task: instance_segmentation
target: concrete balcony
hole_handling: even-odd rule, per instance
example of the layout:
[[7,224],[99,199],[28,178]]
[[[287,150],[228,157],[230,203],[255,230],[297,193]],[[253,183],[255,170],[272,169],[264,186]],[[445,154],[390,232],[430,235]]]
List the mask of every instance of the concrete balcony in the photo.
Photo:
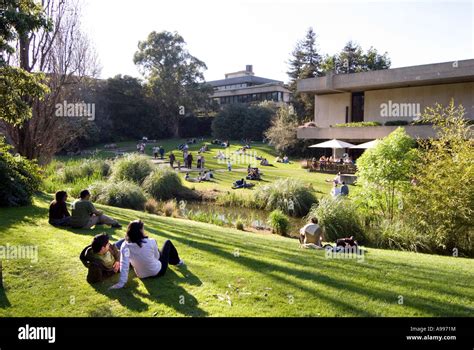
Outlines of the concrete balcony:
[[[325,128],[311,127],[306,127],[300,126],[297,131],[297,137],[300,139],[336,139],[345,140],[349,142],[364,142],[370,140],[382,138],[388,135],[400,126],[381,126],[359,127],[329,127]],[[420,138],[425,139],[435,137],[435,131],[431,125],[408,125],[406,126],[402,126],[409,135],[414,138]]]

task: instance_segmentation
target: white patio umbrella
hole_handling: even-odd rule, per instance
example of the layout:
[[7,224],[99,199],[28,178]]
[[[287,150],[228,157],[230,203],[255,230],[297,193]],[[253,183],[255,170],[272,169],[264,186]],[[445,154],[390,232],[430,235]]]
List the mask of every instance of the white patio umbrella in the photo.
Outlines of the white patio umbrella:
[[367,149],[375,147],[379,141],[379,139],[377,139],[357,145],[351,147],[351,149]]
[[309,148],[331,148],[333,151],[333,158],[335,158],[335,150],[338,149],[350,148],[354,146],[353,144],[342,141],[335,139],[331,140],[309,146]]

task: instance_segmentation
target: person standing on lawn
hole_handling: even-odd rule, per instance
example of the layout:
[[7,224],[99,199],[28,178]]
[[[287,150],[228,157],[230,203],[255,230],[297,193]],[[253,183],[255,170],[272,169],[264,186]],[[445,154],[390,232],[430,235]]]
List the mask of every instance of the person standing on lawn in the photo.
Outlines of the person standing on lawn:
[[170,152],[169,156],[169,160],[171,168],[175,167],[174,166],[174,163],[176,159],[176,158],[173,152]]
[[163,147],[161,146],[160,145],[159,150],[160,157],[163,161],[164,157],[165,151]]

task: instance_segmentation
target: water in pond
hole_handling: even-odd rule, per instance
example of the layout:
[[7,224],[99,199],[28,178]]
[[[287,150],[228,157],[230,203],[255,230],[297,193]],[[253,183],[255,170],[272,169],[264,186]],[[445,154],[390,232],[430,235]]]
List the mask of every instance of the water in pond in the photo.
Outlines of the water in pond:
[[[179,205],[181,213],[186,216],[190,213],[196,215],[211,215],[216,219],[226,223],[236,224],[234,223],[239,220],[243,222],[245,226],[251,226],[260,229],[271,229],[267,223],[269,212],[262,210],[256,209],[228,207],[218,206],[212,203],[200,202],[186,202]],[[299,230],[305,223],[302,218],[298,218],[290,217],[290,228],[288,234],[295,237],[298,236]]]

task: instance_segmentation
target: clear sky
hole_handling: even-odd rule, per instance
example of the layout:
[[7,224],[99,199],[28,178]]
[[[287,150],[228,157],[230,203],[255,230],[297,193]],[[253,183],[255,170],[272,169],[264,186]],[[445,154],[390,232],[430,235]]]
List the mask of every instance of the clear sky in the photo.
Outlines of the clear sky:
[[340,50],[348,40],[355,40],[366,50],[372,45],[382,53],[387,51],[392,61],[392,68],[405,66],[474,58],[474,1],[371,1],[263,0],[84,0],[80,0],[83,4],[83,27],[95,46],[102,66],[102,77],[107,78],[119,74],[141,76],[133,63],[133,55],[137,48],[138,41],[144,40],[151,31],[176,31],[185,38],[190,53],[205,62],[208,68],[205,74],[206,80],[223,79],[225,73],[244,69],[246,64],[253,64],[255,75],[286,81],[287,62],[297,40],[303,38],[308,27],[313,27],[318,37],[319,50],[323,53],[334,54]]

